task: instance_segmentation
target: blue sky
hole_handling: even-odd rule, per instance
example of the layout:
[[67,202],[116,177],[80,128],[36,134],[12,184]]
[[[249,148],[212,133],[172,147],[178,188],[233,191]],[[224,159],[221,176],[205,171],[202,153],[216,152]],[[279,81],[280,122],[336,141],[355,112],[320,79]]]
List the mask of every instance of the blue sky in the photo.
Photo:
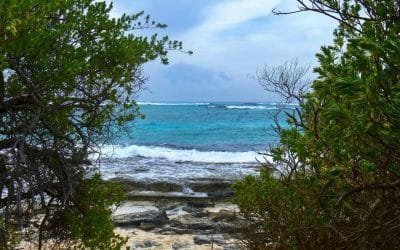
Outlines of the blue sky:
[[166,30],[156,31],[160,35],[167,35],[172,39],[183,41],[185,49],[195,52],[190,56],[182,53],[171,51],[170,56],[170,63],[167,67],[158,62],[147,63],[144,67],[144,72],[149,78],[146,90],[140,94],[139,100],[143,101],[164,102],[223,102],[232,101],[257,102],[278,101],[277,97],[264,91],[255,80],[249,77],[266,64],[271,65],[276,65],[297,57],[301,63],[316,65],[315,54],[319,51],[320,45],[332,43],[332,31],[336,25],[333,21],[323,16],[311,13],[304,13],[292,15],[276,16],[271,13],[272,9],[276,8],[280,10],[295,10],[297,5],[295,0],[114,0],[114,16],[125,12],[129,14],[143,10],[155,20],[169,25]]

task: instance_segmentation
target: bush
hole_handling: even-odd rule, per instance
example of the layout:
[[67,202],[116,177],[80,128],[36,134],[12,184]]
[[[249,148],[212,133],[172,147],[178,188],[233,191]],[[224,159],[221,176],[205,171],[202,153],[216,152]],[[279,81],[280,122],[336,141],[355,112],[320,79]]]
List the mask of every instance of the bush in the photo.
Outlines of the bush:
[[[315,70],[317,77],[308,93],[294,93],[300,105],[293,115],[288,113],[291,128],[283,129],[278,126],[277,130],[280,135],[280,145],[269,152],[274,162],[266,162],[260,177],[249,177],[235,184],[235,201],[249,222],[243,238],[253,249],[274,248],[312,249],[319,248],[395,249],[400,243],[400,113],[400,62],[399,56],[400,49],[398,7],[397,1],[301,1],[301,11],[314,11],[331,16],[339,21],[339,26],[335,31],[334,45],[322,47],[318,57],[320,64]],[[272,76],[270,70],[262,73]]]

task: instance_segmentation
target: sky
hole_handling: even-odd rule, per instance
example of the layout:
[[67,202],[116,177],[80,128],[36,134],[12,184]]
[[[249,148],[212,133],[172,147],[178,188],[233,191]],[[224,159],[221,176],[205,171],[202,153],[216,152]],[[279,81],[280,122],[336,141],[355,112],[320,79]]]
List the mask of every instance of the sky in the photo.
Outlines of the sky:
[[163,65],[157,60],[144,65],[144,72],[149,78],[146,88],[139,96],[139,101],[154,102],[270,102],[279,101],[278,97],[265,91],[252,76],[266,65],[278,65],[294,58],[298,59],[300,63],[305,64],[318,65],[315,56],[322,45],[332,44],[332,33],[337,23],[324,16],[309,12],[289,15],[275,15],[271,12],[274,8],[284,11],[297,9],[296,0],[112,0],[114,6],[113,15],[117,16],[123,13],[132,14],[142,10],[156,21],[169,25],[165,30],[149,30],[160,35],[168,35],[170,39],[182,41],[185,50],[193,50],[193,56],[173,50],[169,54],[170,62],[168,66]]

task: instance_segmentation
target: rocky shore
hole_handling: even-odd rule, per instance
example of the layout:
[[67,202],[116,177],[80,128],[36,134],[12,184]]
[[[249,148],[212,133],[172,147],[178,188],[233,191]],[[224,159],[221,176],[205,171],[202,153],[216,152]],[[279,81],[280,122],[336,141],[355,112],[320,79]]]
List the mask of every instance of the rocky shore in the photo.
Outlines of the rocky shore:
[[204,249],[219,249],[224,250],[245,249],[235,237],[240,230],[241,219],[238,215],[238,208],[230,202],[232,191],[230,187],[232,183],[226,180],[214,179],[208,179],[188,180],[184,185],[180,184],[164,182],[138,182],[120,177],[110,180],[116,182],[123,183],[129,199],[114,211],[113,218],[117,233],[128,238],[126,249]]

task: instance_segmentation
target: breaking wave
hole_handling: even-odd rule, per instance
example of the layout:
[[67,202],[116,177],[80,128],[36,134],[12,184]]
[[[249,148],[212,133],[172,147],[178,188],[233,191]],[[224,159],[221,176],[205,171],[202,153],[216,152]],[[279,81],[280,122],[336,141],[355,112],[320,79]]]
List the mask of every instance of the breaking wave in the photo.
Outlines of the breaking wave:
[[137,145],[119,146],[104,145],[101,150],[101,156],[108,158],[126,158],[138,156],[149,158],[162,158],[171,161],[197,162],[210,163],[253,163],[257,161],[256,158],[259,154],[255,151],[239,152],[211,151],[201,151],[194,149],[178,149],[156,146],[147,146]]

